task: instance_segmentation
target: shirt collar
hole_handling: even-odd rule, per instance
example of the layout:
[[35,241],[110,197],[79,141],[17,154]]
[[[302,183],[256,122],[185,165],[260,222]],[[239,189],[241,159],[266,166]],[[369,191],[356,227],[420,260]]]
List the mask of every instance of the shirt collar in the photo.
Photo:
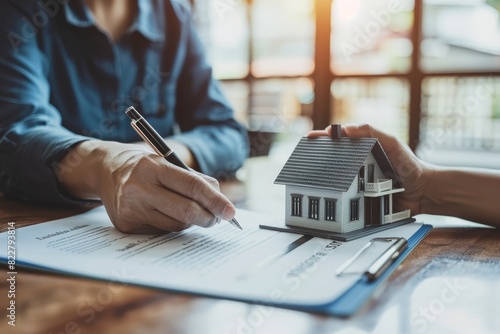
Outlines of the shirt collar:
[[[163,8],[161,8],[161,1],[142,0],[138,0],[138,15],[136,20],[127,32],[137,31],[146,38],[157,43],[163,41],[165,37],[164,24],[160,16],[155,13],[163,13]],[[95,22],[92,14],[88,8],[84,5],[83,1],[70,1],[64,8],[67,22],[78,27],[87,27],[94,26]]]
[[69,1],[69,3],[64,6],[64,10],[67,22],[71,24],[78,27],[89,27],[94,25],[94,20],[92,15],[89,9],[84,5],[82,1]]
[[165,36],[165,32],[164,21],[161,20],[161,15],[164,11],[161,5],[163,1],[138,0],[138,15],[137,19],[130,29],[131,31],[136,30],[149,40],[158,42],[164,40]]

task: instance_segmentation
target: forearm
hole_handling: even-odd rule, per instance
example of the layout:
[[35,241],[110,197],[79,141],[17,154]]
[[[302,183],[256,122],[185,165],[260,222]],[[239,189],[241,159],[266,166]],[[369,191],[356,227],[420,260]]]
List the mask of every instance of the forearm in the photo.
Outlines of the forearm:
[[[8,198],[30,201],[53,203],[78,204],[85,204],[85,202],[76,200],[62,191],[54,171],[60,164],[61,159],[79,142],[87,140],[88,138],[76,135],[59,126],[44,126],[30,127],[29,122],[35,117],[18,122],[10,127],[2,138],[0,145],[0,189]],[[45,116],[39,115],[40,122],[48,120]]]
[[172,139],[186,146],[189,150],[198,164],[200,172],[219,178],[224,178],[232,174],[241,166],[248,155],[248,145],[246,133],[242,128],[233,128],[227,125],[213,125],[211,126],[201,126],[193,130],[172,137]]
[[500,171],[472,169],[454,169],[436,168],[428,189],[422,202],[422,212],[425,213],[454,216],[473,221],[500,227]]

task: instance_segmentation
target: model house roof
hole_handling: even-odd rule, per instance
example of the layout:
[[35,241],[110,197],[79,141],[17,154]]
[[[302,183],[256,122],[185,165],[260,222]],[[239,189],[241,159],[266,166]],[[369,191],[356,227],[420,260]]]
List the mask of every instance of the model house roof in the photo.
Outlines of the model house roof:
[[303,137],[300,141],[281,171],[275,181],[276,184],[306,186],[343,191],[343,192],[348,190],[370,152],[372,152],[379,166],[386,177],[394,180],[395,185],[399,186],[399,181],[386,155],[377,139],[373,138],[352,138],[344,137],[333,139],[328,137],[312,138]]

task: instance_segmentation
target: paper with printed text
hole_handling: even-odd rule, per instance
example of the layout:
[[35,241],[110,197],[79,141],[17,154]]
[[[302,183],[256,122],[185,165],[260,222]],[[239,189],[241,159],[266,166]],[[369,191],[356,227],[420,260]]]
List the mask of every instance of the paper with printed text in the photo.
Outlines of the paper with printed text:
[[[268,303],[285,303],[305,305],[319,305],[331,302],[359,280],[361,274],[336,276],[335,271],[371,239],[377,237],[404,237],[409,239],[423,224],[412,223],[348,242],[341,242],[261,229],[257,226],[277,219],[244,210],[238,210],[236,217],[243,228],[242,232],[224,221],[211,228],[192,227],[182,232],[159,235],[137,235],[120,233],[111,223],[103,207],[99,207],[85,213],[67,218],[23,228],[16,229],[16,256],[18,264],[58,271],[81,276],[225,298],[253,300]],[[0,260],[7,263],[7,253],[4,246],[0,251]],[[7,233],[1,233],[0,238],[1,244],[6,245]]]

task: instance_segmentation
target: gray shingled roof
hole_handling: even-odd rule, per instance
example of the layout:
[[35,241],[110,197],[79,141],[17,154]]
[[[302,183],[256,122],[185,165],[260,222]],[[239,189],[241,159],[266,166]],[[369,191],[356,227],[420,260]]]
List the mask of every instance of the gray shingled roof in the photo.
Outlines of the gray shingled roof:
[[352,138],[344,137],[337,139],[331,139],[327,137],[313,138],[307,138],[303,137],[300,141],[274,182],[280,184],[307,186],[343,191],[347,191],[358,173],[362,165],[366,158],[375,146],[377,148],[374,153],[376,160],[381,165],[382,170],[395,177],[392,167],[377,141],[375,138]]

